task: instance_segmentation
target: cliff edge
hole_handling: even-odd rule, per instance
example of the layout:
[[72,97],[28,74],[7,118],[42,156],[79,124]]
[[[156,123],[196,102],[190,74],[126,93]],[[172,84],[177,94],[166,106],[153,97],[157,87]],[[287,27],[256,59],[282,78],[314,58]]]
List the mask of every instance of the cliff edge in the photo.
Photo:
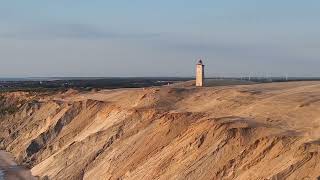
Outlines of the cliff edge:
[[13,154],[18,162],[31,168],[32,174],[43,178],[56,179],[192,179],[312,179],[320,178],[320,82],[292,82],[249,85],[211,87],[203,88],[166,86],[168,87],[107,90],[95,92],[80,92],[75,90],[53,93],[10,92],[0,94],[0,147]]

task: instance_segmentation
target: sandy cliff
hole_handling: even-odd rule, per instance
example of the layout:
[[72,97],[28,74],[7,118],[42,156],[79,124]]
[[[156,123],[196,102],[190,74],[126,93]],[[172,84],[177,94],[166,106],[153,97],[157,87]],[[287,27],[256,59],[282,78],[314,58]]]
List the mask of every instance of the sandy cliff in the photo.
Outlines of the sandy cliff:
[[320,177],[320,82],[297,82],[295,83],[279,83],[241,86],[197,88],[178,86],[156,88],[107,90],[96,92],[79,92],[71,90],[67,92],[51,94],[39,93],[3,93],[0,99],[2,107],[0,125],[0,146],[15,155],[18,161],[30,167],[34,175],[51,179],[194,179],[314,179]]

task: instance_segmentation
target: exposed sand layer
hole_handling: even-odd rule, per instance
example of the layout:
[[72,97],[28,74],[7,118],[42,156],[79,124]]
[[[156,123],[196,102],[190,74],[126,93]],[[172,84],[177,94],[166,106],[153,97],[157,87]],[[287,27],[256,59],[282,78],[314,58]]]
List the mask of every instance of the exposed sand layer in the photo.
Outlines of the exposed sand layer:
[[33,175],[53,179],[164,179],[315,179],[320,177],[320,82],[294,82],[233,86],[225,86],[201,88],[189,87],[190,83],[158,88],[105,90],[98,92],[78,92],[73,90],[63,93],[52,94],[26,93],[21,92],[4,94],[2,101],[6,106],[16,107],[15,111],[1,117],[0,126],[0,146],[13,154],[19,162],[31,167]]

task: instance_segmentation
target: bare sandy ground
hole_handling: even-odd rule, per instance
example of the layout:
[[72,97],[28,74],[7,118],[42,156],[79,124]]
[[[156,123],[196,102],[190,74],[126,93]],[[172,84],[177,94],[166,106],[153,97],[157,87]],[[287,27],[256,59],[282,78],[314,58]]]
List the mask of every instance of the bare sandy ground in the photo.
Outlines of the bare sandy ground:
[[4,151],[0,151],[0,171],[2,171],[2,173],[0,175],[0,180],[1,180],[1,177],[4,180],[34,180],[37,179],[33,177],[30,170],[22,166],[18,166],[14,161],[12,156],[8,153]]
[[30,166],[33,175],[53,179],[164,179],[246,179],[316,179],[320,177],[320,82],[292,82],[248,85],[195,88],[189,83],[157,88],[105,90],[97,92],[80,92],[72,90],[51,95],[19,92],[5,94],[4,103],[19,107],[16,113],[3,117],[0,123],[0,145],[16,156],[19,162]]

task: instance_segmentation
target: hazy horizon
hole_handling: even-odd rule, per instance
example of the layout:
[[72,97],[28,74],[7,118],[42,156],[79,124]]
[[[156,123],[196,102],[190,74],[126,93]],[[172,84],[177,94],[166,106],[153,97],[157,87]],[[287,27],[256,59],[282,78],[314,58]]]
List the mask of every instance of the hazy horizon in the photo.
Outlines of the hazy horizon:
[[207,0],[201,1],[181,0],[171,1],[165,0],[157,2],[144,0],[111,2],[99,0],[91,1],[40,1],[32,0],[24,2],[14,0],[3,2],[0,7],[0,77],[8,78],[39,77],[193,77],[197,59],[203,59],[206,66],[206,76],[278,76],[305,77],[320,77],[319,67],[320,63],[320,24],[318,20],[320,16],[320,1],[311,0],[307,2],[292,0],[258,2],[253,0],[216,2]]

